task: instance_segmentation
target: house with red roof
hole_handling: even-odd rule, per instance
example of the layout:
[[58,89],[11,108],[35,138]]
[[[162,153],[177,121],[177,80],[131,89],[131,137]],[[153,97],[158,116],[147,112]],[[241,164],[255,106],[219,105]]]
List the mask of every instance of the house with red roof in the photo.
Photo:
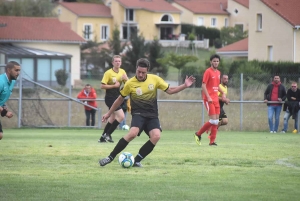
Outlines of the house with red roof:
[[174,0],[173,2],[172,0],[172,5],[182,11],[181,19],[182,23],[191,24],[193,24],[197,26],[202,26],[216,28],[220,29],[225,26],[229,26],[229,13],[227,10],[227,0]]
[[249,0],[249,7],[250,16],[249,27],[249,40],[248,59],[251,60],[258,59],[256,60],[273,61],[287,61],[300,62],[300,0],[265,0],[255,1]]
[[247,31],[249,28],[249,1],[251,0],[228,0],[228,3],[227,10],[230,14],[229,19],[229,26],[232,27],[241,27],[239,28],[243,31]]
[[219,49],[215,52],[221,56],[228,57],[230,57],[234,59],[247,59],[248,57],[248,38],[246,38],[231,44],[223,47]]
[[49,86],[57,85],[55,74],[55,70],[63,69],[72,74],[71,79],[72,83],[76,80],[80,79],[80,45],[86,41],[83,38],[71,30],[69,26],[55,18],[27,17],[4,16],[0,16],[0,63],[4,64],[12,60],[19,62],[21,64],[25,77]]
[[168,2],[164,0],[111,0],[111,12],[113,15],[113,24],[119,27],[121,39],[128,39],[132,33],[137,31],[144,36],[145,40],[152,40],[156,38],[160,40],[171,40],[180,34],[181,28],[180,26],[181,22],[181,11]]
[[58,18],[61,22],[65,22],[70,24],[70,28],[75,32],[86,40],[90,40],[100,42],[106,41],[112,36],[113,24],[112,16],[110,7],[103,4],[90,3],[70,2],[61,2],[55,7],[54,12],[57,14]]

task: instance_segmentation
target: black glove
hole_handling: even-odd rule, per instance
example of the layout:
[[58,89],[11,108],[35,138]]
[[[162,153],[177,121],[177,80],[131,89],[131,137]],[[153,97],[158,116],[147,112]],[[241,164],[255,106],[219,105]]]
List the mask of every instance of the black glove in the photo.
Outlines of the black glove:
[[2,118],[3,117],[6,116],[7,112],[6,108],[5,110],[4,108],[1,113]]

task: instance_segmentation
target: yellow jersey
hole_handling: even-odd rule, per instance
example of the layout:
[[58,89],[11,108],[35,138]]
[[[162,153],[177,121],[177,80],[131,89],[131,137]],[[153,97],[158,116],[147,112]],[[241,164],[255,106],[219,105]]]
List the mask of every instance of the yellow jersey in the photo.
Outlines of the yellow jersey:
[[164,81],[163,79],[156,75],[150,74],[148,74],[146,79],[143,81],[139,81],[135,76],[128,80],[125,84],[123,88],[120,92],[120,93],[123,97],[130,96],[131,112],[132,115],[140,115],[144,117],[153,118],[159,117],[158,116],[157,93],[157,89],[159,89],[165,91],[169,88],[169,84]]
[[[120,84],[125,83],[125,82],[126,81],[122,80],[122,76],[127,73],[122,69],[120,67],[119,72],[115,72],[112,68],[105,72],[103,77],[101,83],[107,85],[112,85],[116,83],[117,80]],[[106,96],[110,97],[114,97],[116,98],[118,97],[120,93],[119,94],[120,89],[116,88],[112,88],[114,89],[106,89]]]
[[[227,86],[225,84],[225,86],[221,84],[219,84],[219,88],[225,93],[226,97],[228,92],[227,90]],[[222,108],[224,104],[224,102],[219,100],[220,107]],[[218,96],[221,97],[222,97],[222,95],[219,91],[218,93]]]

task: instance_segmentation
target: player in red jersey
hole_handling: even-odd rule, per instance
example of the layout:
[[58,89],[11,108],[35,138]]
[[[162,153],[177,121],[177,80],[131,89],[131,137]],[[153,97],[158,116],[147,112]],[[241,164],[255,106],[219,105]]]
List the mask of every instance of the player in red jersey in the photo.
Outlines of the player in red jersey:
[[220,109],[218,94],[219,91],[222,95],[222,98],[225,99],[226,97],[225,93],[219,88],[220,80],[220,71],[217,69],[220,61],[220,56],[215,54],[210,57],[210,61],[211,65],[204,73],[202,83],[202,88],[203,102],[208,112],[209,117],[209,121],[204,124],[195,134],[195,139],[197,144],[201,146],[201,135],[207,130],[211,129],[210,137],[210,141],[209,145],[212,146],[216,146],[215,140],[217,135],[219,119]]

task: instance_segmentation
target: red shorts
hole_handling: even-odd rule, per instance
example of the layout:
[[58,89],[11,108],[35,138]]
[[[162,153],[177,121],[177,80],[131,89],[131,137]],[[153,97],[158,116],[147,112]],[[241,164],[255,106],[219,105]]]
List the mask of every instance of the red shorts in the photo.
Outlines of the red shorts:
[[203,100],[204,105],[207,111],[209,116],[214,115],[219,115],[220,113],[220,108],[219,101],[214,101],[210,103],[206,100]]

